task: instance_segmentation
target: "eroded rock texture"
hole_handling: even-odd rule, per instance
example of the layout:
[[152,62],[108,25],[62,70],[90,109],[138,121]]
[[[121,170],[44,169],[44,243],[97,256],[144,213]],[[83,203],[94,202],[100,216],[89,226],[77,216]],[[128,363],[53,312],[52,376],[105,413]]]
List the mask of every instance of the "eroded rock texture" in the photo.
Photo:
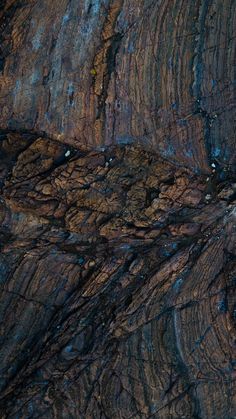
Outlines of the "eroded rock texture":
[[234,419],[236,415],[236,265],[235,260],[236,218],[235,134],[234,130],[235,102],[235,2],[228,0],[183,1],[179,0],[52,0],[7,0],[0,3],[1,48],[0,137],[0,312],[0,418],[127,419]]
[[81,152],[44,138],[29,138],[23,135],[8,134],[2,137],[2,155],[7,157],[1,207],[1,315],[2,321],[1,363],[2,417],[91,418],[144,418],[148,417],[163,418],[233,418],[235,414],[235,310],[235,293],[236,281],[235,248],[236,228],[235,198],[236,186],[231,173],[210,174],[196,175],[188,169],[177,167],[154,154],[147,152],[136,146],[111,147],[103,151]]
[[141,142],[160,152],[164,156],[196,168],[206,169],[209,155],[223,162],[235,162],[235,41],[236,9],[234,0],[80,0],[26,0],[6,0],[1,12],[2,66],[0,107],[0,123],[2,128],[44,131],[51,137],[85,148],[100,145],[133,142]]

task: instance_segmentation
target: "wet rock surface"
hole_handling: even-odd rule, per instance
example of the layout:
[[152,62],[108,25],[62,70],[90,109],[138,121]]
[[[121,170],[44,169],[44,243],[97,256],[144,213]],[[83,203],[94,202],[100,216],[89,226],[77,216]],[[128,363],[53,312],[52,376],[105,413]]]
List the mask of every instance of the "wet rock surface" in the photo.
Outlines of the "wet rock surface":
[[37,138],[6,132],[1,141],[2,155],[7,152],[8,160],[2,178],[1,213],[1,351],[1,395],[2,417],[89,418],[107,417],[162,418],[195,417],[226,418],[234,416],[235,372],[235,273],[235,246],[236,228],[234,175],[230,172],[219,173],[215,171],[199,175],[183,167],[177,167],[156,154],[135,146],[125,145],[84,152],[68,147],[48,138]]
[[7,0],[0,11],[1,44],[0,67],[0,127],[7,129],[41,131],[50,137],[84,149],[105,145],[125,143],[140,143],[179,163],[195,169],[207,170],[208,158],[217,160],[222,164],[235,164],[235,30],[236,9],[234,0],[190,0],[80,0],[52,0]]
[[236,225],[235,112],[235,35],[236,3],[232,0],[72,0],[5,0],[0,3],[0,342],[0,418],[5,419],[91,419],[234,419],[236,415],[236,275],[235,252]]

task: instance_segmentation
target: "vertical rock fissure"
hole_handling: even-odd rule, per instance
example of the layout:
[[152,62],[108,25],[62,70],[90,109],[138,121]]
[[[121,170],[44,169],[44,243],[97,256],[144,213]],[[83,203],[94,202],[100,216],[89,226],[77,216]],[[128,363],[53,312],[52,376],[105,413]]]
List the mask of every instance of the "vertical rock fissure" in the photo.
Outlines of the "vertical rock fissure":
[[108,96],[108,89],[111,76],[115,69],[116,63],[116,58],[120,45],[122,37],[121,33],[116,33],[118,34],[113,35],[109,48],[107,49],[106,60],[106,64],[107,70],[104,75],[103,78],[103,85],[101,94],[99,96],[97,112],[97,119],[98,119],[105,115],[105,112],[106,100]]
[[115,30],[117,19],[121,11],[123,3],[123,0],[114,0],[110,6],[106,20],[103,28],[101,37],[102,39],[102,43],[94,58],[93,65],[91,72],[93,76],[93,89],[94,93],[97,97],[96,124],[98,124],[98,134],[101,138],[104,133],[105,122],[106,118],[106,102],[108,95],[108,90],[111,77],[115,70],[116,64],[116,57],[119,50],[123,35]]

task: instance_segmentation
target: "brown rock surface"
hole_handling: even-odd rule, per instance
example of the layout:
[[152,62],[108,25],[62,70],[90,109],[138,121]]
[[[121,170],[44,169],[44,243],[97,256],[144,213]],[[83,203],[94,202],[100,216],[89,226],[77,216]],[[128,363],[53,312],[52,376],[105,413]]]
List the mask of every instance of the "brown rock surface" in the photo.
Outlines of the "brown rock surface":
[[45,138],[35,138],[26,149],[24,136],[9,134],[2,139],[2,149],[6,150],[10,162],[6,169],[1,204],[2,227],[1,268],[1,306],[2,330],[1,363],[2,417],[90,418],[107,417],[154,417],[158,418],[197,417],[227,418],[235,412],[235,311],[235,187],[229,181],[232,174],[227,173],[228,180],[220,181],[215,173],[211,175],[197,175],[185,168],[178,168],[154,154],[135,146],[111,147],[104,151],[81,152]]
[[209,157],[216,157],[220,162],[235,163],[235,38],[234,33],[236,14],[235,2],[231,0],[198,0],[194,1],[178,0],[83,0],[78,4],[78,0],[39,0],[17,1],[6,0],[1,12],[2,64],[0,107],[0,126],[4,128],[40,131],[55,139],[85,148],[124,142],[141,142],[160,152],[164,156],[195,168],[206,170]]
[[235,112],[235,2],[230,0],[195,1],[171,0],[59,0],[5,0],[0,5],[0,88],[0,320],[0,418],[6,418],[165,419],[232,419],[236,417],[236,266],[235,259],[236,222],[235,133],[233,123]]

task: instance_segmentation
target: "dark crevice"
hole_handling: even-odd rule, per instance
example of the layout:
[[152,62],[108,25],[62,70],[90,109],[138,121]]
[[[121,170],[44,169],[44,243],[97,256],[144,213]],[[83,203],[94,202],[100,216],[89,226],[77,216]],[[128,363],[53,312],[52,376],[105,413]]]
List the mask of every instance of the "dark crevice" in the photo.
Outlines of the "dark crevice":
[[122,35],[118,33],[118,34],[113,35],[111,39],[111,43],[107,50],[106,59],[107,69],[105,75],[104,73],[103,81],[103,85],[101,94],[99,96],[97,112],[97,114],[96,118],[99,119],[103,116],[105,119],[105,114],[106,100],[108,96],[108,88],[112,73],[115,71],[116,63],[116,57],[121,43],[122,37]]

